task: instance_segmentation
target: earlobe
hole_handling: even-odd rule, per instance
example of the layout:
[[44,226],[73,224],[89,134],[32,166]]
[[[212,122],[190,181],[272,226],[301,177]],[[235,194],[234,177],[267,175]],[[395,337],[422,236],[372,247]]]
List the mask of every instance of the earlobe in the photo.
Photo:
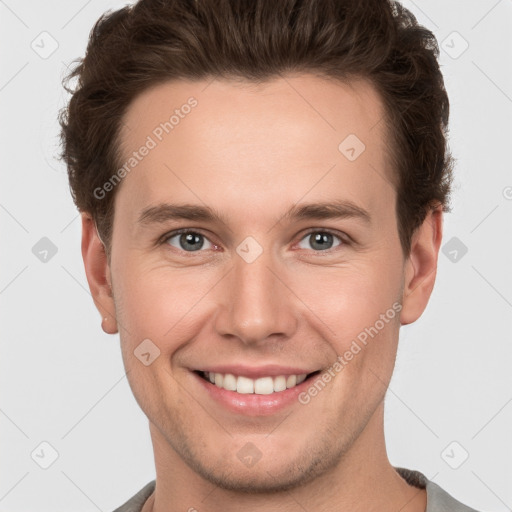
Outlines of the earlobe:
[[95,305],[102,317],[102,329],[108,334],[114,334],[118,332],[117,323],[110,279],[110,270],[104,246],[98,235],[95,223],[89,213],[82,213],[82,242],[81,247],[85,270],[89,286]]
[[412,237],[410,254],[405,263],[405,270],[404,287],[402,301],[402,309],[400,319],[402,325],[406,325],[414,322],[421,316],[427,305],[435,283],[439,250],[442,238],[442,223],[443,217],[442,206],[440,205],[434,209],[429,210],[423,223],[416,231]]

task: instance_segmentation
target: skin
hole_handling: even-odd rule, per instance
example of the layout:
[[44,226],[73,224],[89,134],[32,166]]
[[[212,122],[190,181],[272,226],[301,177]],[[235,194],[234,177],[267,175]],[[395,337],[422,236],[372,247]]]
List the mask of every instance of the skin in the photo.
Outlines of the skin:
[[[400,326],[414,322],[424,311],[433,288],[442,233],[442,211],[433,209],[413,236],[411,253],[405,260],[399,241],[395,211],[396,194],[388,156],[382,102],[368,82],[339,83],[308,74],[281,77],[259,86],[222,80],[169,82],[144,91],[127,109],[122,139],[124,157],[141,146],[150,133],[193,95],[199,104],[126,176],[116,190],[112,251],[109,262],[90,215],[82,213],[82,250],[88,282],[106,333],[120,333],[124,364],[134,396],[148,418],[156,465],[156,489],[143,511],[257,511],[336,510],[424,512],[426,505],[426,492],[410,486],[397,474],[387,457],[384,435],[383,401],[394,367]],[[253,366],[268,362],[323,370],[333,364],[363,329],[372,325],[398,301],[403,308],[306,406],[297,402],[273,415],[251,417],[231,412],[212,401],[189,370],[215,364],[244,362]],[[222,214],[224,221],[172,220],[143,226],[137,219],[145,208],[162,203],[207,205]],[[371,221],[353,218],[287,220],[283,215],[293,204],[348,200],[367,211]],[[205,236],[201,250],[186,250],[177,235],[158,245],[154,241],[179,228],[189,228]],[[367,147],[355,161],[349,161],[337,148],[348,134],[355,134]],[[147,337],[159,348],[161,355],[145,367],[133,352]],[[264,252],[249,264],[235,250],[247,236],[253,236]],[[250,441],[263,455],[253,467],[244,466],[236,453]],[[307,230],[333,233],[326,250],[320,250]]]

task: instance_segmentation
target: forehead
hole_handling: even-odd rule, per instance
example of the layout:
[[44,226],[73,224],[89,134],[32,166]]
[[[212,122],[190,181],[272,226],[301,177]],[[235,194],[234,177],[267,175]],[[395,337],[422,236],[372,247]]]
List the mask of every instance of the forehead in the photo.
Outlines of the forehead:
[[359,198],[364,204],[389,201],[392,190],[380,194],[390,187],[391,177],[386,139],[383,105],[377,92],[369,82],[361,80],[343,83],[307,74],[283,77],[259,84],[229,80],[173,81],[160,84],[145,91],[134,100],[124,116],[120,139],[122,165],[131,162],[115,201],[125,201],[134,210],[150,203],[179,201],[219,203],[219,192],[232,203],[245,194],[246,209],[252,204],[258,210],[276,202],[295,203],[306,194],[327,199],[334,189],[342,192],[349,199]]

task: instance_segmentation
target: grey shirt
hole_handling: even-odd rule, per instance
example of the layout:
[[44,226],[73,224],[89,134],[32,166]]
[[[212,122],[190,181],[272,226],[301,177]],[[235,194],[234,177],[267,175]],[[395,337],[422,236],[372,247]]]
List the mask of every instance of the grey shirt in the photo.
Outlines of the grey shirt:
[[[455,499],[435,483],[429,480],[419,471],[396,467],[396,471],[406,480],[408,484],[421,489],[426,489],[427,497],[427,504],[425,512],[477,512],[476,510],[465,505]],[[145,502],[153,492],[155,487],[155,479],[146,485],[136,494],[120,507],[113,512],[140,512]]]

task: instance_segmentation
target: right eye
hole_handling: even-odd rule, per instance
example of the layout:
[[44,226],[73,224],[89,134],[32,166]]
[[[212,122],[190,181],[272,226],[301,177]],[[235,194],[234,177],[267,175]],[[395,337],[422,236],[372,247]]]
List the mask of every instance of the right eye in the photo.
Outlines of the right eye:
[[162,241],[162,243],[167,243],[177,249],[187,252],[194,252],[199,251],[204,248],[205,242],[211,246],[206,249],[217,247],[203,235],[195,231],[188,229],[182,229],[169,233]]

